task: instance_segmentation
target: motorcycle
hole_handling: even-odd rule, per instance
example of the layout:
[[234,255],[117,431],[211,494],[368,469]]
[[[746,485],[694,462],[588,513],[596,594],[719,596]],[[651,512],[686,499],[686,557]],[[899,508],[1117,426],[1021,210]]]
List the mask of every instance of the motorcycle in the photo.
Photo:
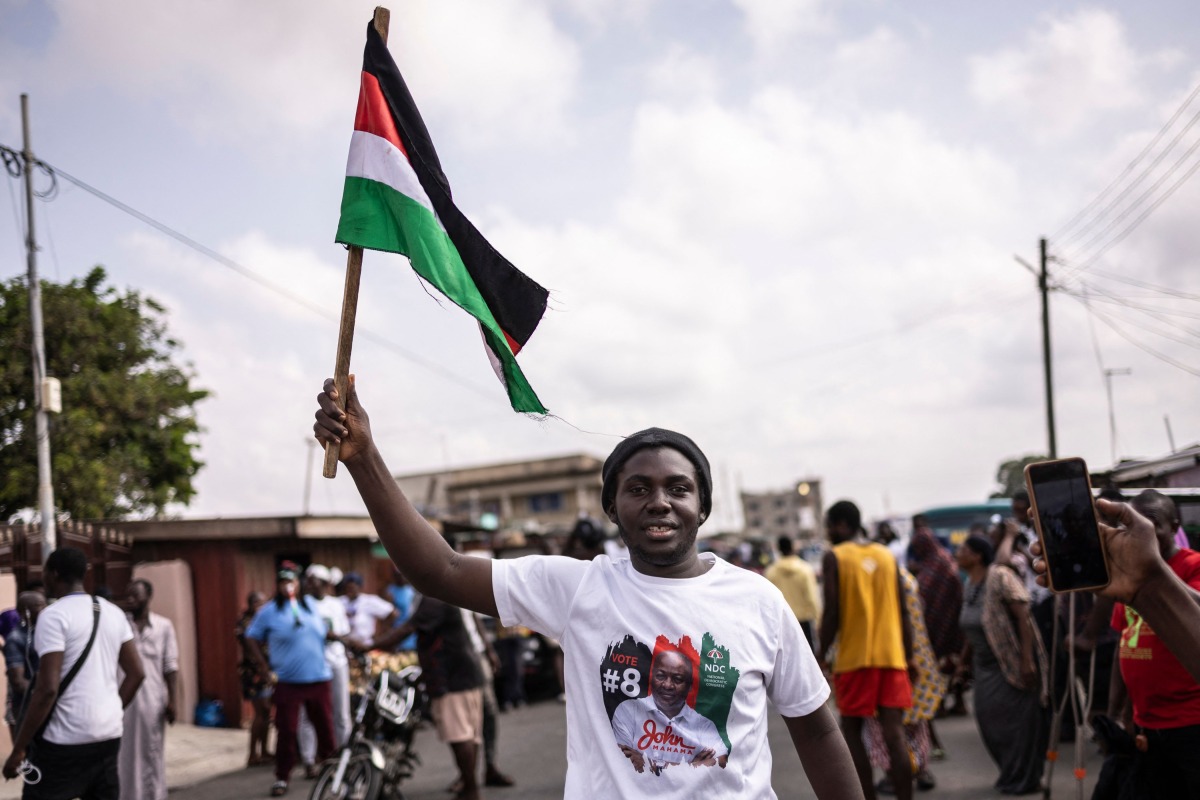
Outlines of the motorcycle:
[[346,744],[324,763],[310,794],[310,800],[404,800],[401,783],[411,777],[420,760],[413,746],[415,732],[426,710],[425,694],[420,683],[421,669],[413,664],[397,672],[384,670],[370,680],[357,697],[352,731]]

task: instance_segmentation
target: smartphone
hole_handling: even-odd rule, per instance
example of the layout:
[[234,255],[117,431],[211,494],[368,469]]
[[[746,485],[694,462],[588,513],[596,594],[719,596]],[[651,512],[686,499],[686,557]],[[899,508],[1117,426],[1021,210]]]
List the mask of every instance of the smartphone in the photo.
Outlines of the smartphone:
[[1031,503],[1031,515],[1042,545],[1050,588],[1056,592],[1095,590],[1107,586],[1110,580],[1107,555],[1100,534],[1092,490],[1085,462],[1078,457],[1032,463],[1025,467],[1025,477]]

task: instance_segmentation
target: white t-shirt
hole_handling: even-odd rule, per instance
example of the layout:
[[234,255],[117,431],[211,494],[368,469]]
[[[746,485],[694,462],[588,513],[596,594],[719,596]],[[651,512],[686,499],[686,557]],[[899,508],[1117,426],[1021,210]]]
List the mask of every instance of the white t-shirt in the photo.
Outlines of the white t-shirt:
[[[523,625],[562,641],[567,689],[567,772],[564,797],[647,798],[730,798],[768,800],[777,797],[770,786],[771,758],[767,740],[767,700],[784,716],[804,716],[821,707],[830,691],[798,624],[779,591],[762,577],[701,553],[713,565],[704,575],[687,579],[654,578],[637,573],[630,562],[601,556],[590,562],[561,557],[534,556],[493,562],[493,587],[501,621],[506,626]],[[613,726],[624,727],[630,711],[619,711],[627,700],[648,697],[654,652],[680,652],[691,662],[693,674],[687,705],[715,728],[729,756],[726,765],[637,770],[621,748]]]
[[[118,659],[122,644],[133,639],[133,632],[124,613],[110,602],[100,599],[101,612],[94,644],[83,665],[66,691],[60,694],[44,735],[49,742],[71,745],[111,740],[122,737],[124,714],[119,694]],[[63,652],[62,677],[67,674],[84,650],[93,628],[92,596],[84,594],[72,594],[57,600],[40,613],[35,630],[34,647],[41,659],[51,652]]]
[[386,618],[396,611],[396,606],[376,595],[362,593],[353,601],[345,596],[338,598],[342,604],[350,626],[352,636],[366,645],[373,644],[378,621]]
[[[339,598],[331,595],[327,595],[319,600],[310,596],[310,600],[318,616],[325,620],[329,630],[335,635],[343,637],[352,631],[346,614],[345,607]],[[332,666],[345,665],[347,658],[343,642],[327,640],[325,644],[325,659]]]

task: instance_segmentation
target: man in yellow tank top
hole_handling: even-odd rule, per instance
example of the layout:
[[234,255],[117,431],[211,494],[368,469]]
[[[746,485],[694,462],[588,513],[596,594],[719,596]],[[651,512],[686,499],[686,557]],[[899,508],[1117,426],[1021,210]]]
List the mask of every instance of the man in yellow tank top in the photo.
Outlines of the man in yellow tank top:
[[[903,609],[902,588],[895,559],[884,545],[867,541],[862,529],[860,511],[854,503],[844,500],[831,505],[826,514],[826,528],[834,547],[823,557],[824,603],[818,658],[833,674],[833,683],[843,731],[867,800],[875,800],[872,769],[862,736],[865,719],[878,716],[889,751],[892,784],[900,800],[911,800],[913,773],[903,729],[903,711],[911,705],[911,686],[908,669],[912,659],[911,635]],[[836,640],[837,648],[831,665],[829,656]]]

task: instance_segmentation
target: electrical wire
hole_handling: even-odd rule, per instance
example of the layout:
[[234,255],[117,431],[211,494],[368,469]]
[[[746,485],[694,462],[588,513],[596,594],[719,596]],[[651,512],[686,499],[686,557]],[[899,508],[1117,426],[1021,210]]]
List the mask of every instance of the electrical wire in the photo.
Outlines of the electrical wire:
[[1172,342],[1195,349],[1200,349],[1200,331],[1159,318],[1156,319],[1181,332],[1184,336],[1165,330],[1134,318],[1116,313],[1116,308],[1106,312],[1102,312],[1090,305],[1089,300],[1093,301],[1098,299],[1095,295],[1082,297],[1072,293],[1071,296],[1083,301],[1090,313],[1102,315],[1107,314],[1110,320],[1129,325]]
[[1014,304],[1024,298],[1025,292],[998,300],[991,298],[978,306],[950,308],[938,314],[932,314],[886,329],[876,331],[865,335],[826,346],[774,357],[751,364],[752,367],[772,366],[797,360],[822,356],[892,338],[898,334],[905,333],[945,319],[964,314],[976,313],[997,307],[1006,307]]
[[[1171,152],[1179,142],[1200,120],[1200,111],[1198,111],[1185,126],[1133,181],[1123,188],[1119,194],[1087,224],[1066,239],[1081,239],[1115,209],[1120,206],[1121,202],[1147,179],[1155,169]],[[1149,192],[1147,192],[1129,205],[1105,230],[1109,229],[1135,209]],[[1086,249],[1097,238],[1103,238],[1103,231],[1082,247]],[[1180,160],[1184,159],[1195,149],[1194,145]]]
[[[38,162],[52,177],[56,175],[112,206],[135,218],[165,235],[213,260],[263,288],[321,317],[336,322],[341,321],[339,316],[263,277],[234,260],[77,178],[61,169],[42,162]],[[489,399],[494,399],[497,392],[491,391],[448,370],[436,363],[424,358],[378,333],[359,327],[356,335],[378,345],[460,386]],[[57,180],[48,192],[57,192]],[[52,199],[54,195],[49,193],[46,199]]]
[[[1143,149],[1107,187],[1093,200],[1054,233],[1050,238],[1056,240],[1066,237],[1068,232],[1084,217],[1093,209],[1106,198],[1109,193],[1147,156],[1166,133],[1183,114],[1186,109],[1200,93],[1200,84],[1198,84],[1179,107]],[[1103,216],[1102,214],[1094,218],[1090,225]]]
[[[1158,329],[1145,323],[1133,319],[1112,314],[1113,318],[1119,321],[1133,326],[1149,333],[1152,333],[1170,341],[1189,347],[1196,349],[1200,349],[1200,341],[1191,341],[1173,334]],[[1185,328],[1185,332],[1189,333],[1194,337],[1200,338],[1200,332],[1195,332]]]
[[[1141,311],[1152,316],[1159,315],[1180,317],[1191,319],[1200,320],[1200,313],[1168,308],[1146,305],[1131,301],[1128,295],[1121,297],[1106,295],[1093,294],[1090,299],[1102,302],[1122,305],[1130,309]],[[1086,294],[1089,291],[1098,291],[1093,285],[1082,282],[1081,286]],[[1165,322],[1165,318],[1155,316]],[[1067,288],[1063,291],[1072,291]]]
[[1195,368],[1156,350],[1137,340],[1120,328],[1117,324],[1102,313],[1090,307],[1074,294],[1068,294],[1074,299],[1084,305],[1085,308],[1099,320],[1128,342],[1159,360],[1197,377],[1200,377],[1200,368]]
[[[1179,159],[1149,188],[1128,207],[1113,219],[1096,235],[1091,238],[1073,255],[1073,259],[1082,261],[1082,256],[1096,243],[1103,240],[1111,230],[1137,209],[1169,178],[1175,173],[1200,146],[1200,139],[1197,139]],[[1086,270],[1088,266],[1110,249],[1125,238],[1135,229],[1200,168],[1200,159],[1197,159],[1186,173],[1161,196],[1156,200],[1130,225],[1081,265],[1080,269]]]
[[1180,299],[1200,301],[1200,294],[1193,294],[1143,281],[1107,271],[1092,268],[1088,270],[1089,275],[1107,279],[1146,289],[1164,295]]

